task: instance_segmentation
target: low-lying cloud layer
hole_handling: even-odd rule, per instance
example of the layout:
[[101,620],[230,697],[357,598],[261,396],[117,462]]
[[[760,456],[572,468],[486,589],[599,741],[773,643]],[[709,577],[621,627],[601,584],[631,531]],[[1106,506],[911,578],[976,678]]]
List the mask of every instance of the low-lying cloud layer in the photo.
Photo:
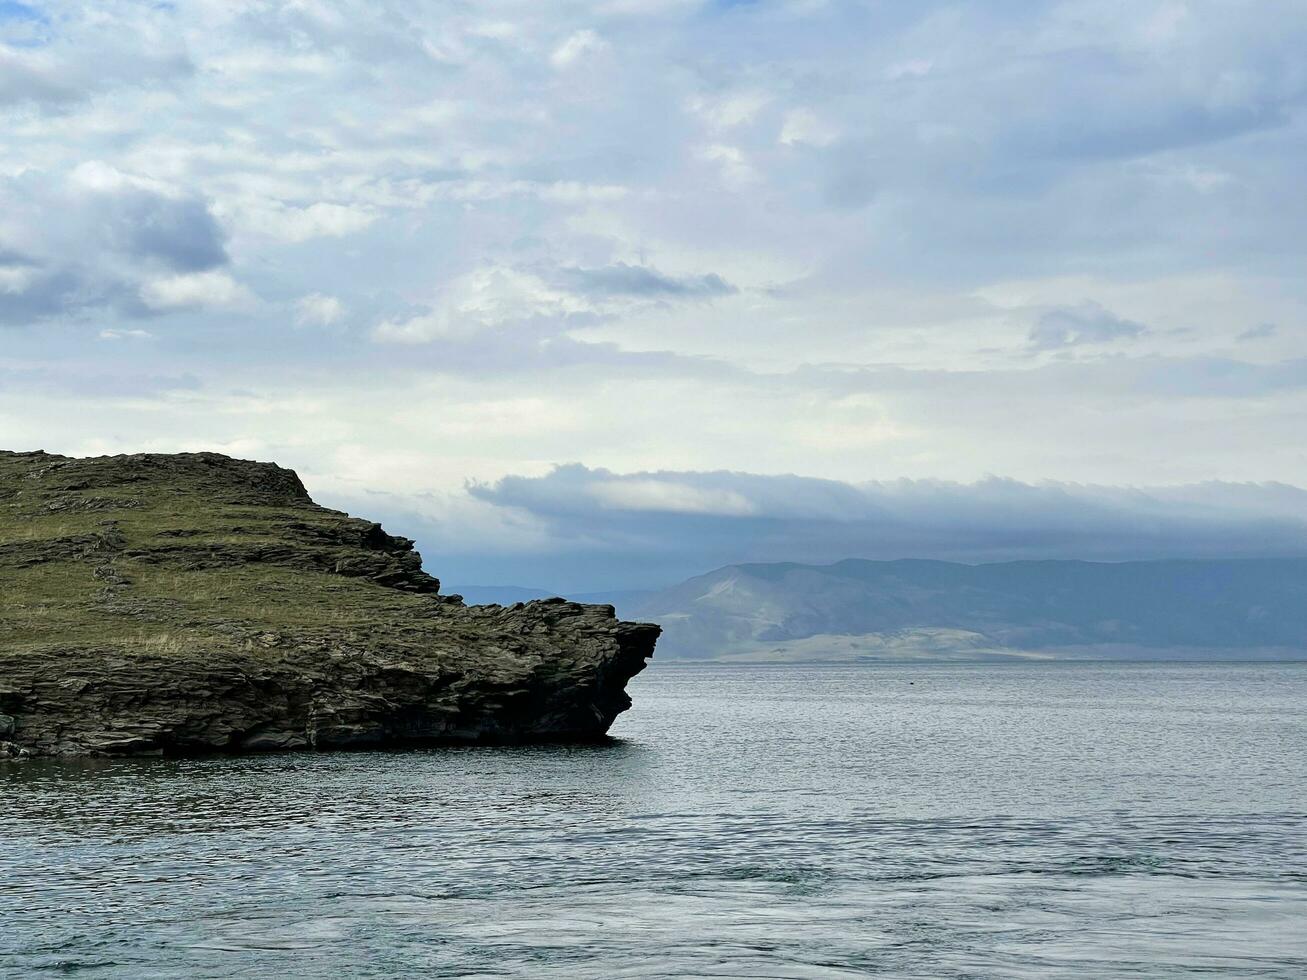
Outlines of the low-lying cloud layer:
[[[857,484],[792,476],[768,476],[735,472],[650,472],[621,475],[572,463],[540,477],[510,477],[467,489],[476,506],[449,522],[417,510],[394,512],[392,520],[409,529],[454,584],[505,583],[574,591],[662,586],[722,565],[747,561],[831,562],[850,557],[879,559],[930,558],[974,563],[1022,559],[1134,560],[1139,559],[1302,555],[1307,549],[1307,491],[1280,484],[1209,483],[1157,488],[1132,488],[1059,483],[1032,484],[994,478],[968,484],[925,479]],[[512,542],[495,542],[486,528],[514,523],[531,531]],[[378,500],[374,506],[387,509],[397,502]]]

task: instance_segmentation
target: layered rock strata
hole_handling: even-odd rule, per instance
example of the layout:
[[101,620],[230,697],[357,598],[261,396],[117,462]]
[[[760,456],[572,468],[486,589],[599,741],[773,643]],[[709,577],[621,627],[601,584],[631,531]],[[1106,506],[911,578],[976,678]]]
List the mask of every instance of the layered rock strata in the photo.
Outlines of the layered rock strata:
[[659,627],[616,620],[611,607],[547,600],[509,606],[468,607],[457,596],[443,596],[408,539],[389,535],[379,525],[315,505],[293,471],[209,453],[75,459],[40,453],[0,453],[0,757],[197,753],[481,742],[599,739],[630,702],[624,688],[652,654]]

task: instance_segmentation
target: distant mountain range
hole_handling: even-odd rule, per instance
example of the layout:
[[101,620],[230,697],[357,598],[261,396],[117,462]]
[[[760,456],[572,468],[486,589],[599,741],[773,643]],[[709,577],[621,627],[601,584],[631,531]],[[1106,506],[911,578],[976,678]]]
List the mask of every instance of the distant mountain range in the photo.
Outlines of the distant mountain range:
[[570,597],[614,604],[623,617],[657,622],[665,628],[657,648],[659,657],[777,660],[1093,658],[1114,659],[1307,659],[1307,559],[1252,559],[1125,562],[1027,561],[974,565],[922,560],[880,561],[850,560],[819,566],[788,563],[730,565],[661,591]]

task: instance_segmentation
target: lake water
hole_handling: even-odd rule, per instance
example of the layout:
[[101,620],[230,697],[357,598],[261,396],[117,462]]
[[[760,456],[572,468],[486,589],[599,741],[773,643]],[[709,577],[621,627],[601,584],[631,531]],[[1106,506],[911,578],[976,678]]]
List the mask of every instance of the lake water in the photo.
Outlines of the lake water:
[[1307,665],[1099,665],[735,667],[662,664],[632,683],[636,707],[619,721],[610,746],[0,765],[0,976],[80,973],[92,977],[1032,977],[1307,977]]

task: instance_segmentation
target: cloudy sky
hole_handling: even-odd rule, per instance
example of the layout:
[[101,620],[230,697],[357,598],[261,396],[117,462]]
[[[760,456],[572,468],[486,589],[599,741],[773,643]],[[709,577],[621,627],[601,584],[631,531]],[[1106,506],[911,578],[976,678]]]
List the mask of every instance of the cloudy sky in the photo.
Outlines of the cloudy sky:
[[420,540],[430,569],[452,584],[511,583],[566,590],[649,586],[735,560],[921,556],[961,558],[1307,553],[1307,355],[1307,10],[1300,0],[976,0],[630,0],[462,3],[234,0],[0,2],[0,446],[77,454],[210,449],[296,466],[319,500],[385,519]]

